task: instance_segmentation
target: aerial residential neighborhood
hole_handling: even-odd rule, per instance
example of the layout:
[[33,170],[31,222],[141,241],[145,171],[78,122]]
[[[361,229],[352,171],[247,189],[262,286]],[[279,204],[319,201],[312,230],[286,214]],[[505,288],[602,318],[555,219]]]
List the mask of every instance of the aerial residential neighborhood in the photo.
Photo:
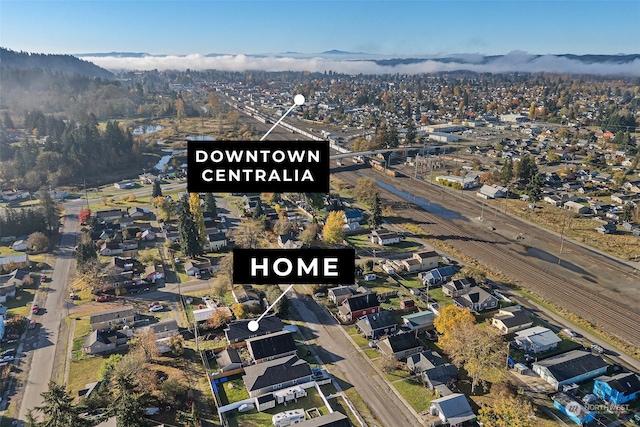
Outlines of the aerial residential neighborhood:
[[[98,1],[85,4],[41,2],[30,9],[19,2],[3,2],[0,78],[0,426],[183,427],[336,427],[483,426],[487,427],[640,426],[640,100],[637,43],[637,3],[589,2],[572,11],[560,1],[554,9],[544,2],[459,3],[455,10],[445,2],[368,2],[269,4],[238,2],[129,2],[117,21],[136,18],[120,28],[101,22],[113,14],[113,4]],[[322,166],[295,184],[295,174],[269,175],[280,167],[306,164],[279,147],[320,147]],[[258,147],[239,170],[233,187],[220,164],[241,158],[246,147]],[[334,42],[351,50],[324,50]],[[203,52],[183,55],[187,45]],[[186,27],[203,29],[197,39]]]

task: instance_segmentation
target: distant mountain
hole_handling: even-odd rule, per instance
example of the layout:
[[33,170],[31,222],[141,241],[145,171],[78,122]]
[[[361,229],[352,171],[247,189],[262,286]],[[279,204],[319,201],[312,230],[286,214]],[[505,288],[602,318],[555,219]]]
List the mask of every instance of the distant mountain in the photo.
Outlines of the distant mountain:
[[367,55],[366,53],[360,52],[353,52],[345,51],[334,49],[326,51],[319,53],[322,55]]
[[110,80],[114,79],[113,73],[90,62],[83,60],[71,55],[43,54],[23,52],[16,52],[12,50],[0,47],[0,68],[4,69],[23,70],[44,70],[71,75],[78,75],[90,78],[98,78]]

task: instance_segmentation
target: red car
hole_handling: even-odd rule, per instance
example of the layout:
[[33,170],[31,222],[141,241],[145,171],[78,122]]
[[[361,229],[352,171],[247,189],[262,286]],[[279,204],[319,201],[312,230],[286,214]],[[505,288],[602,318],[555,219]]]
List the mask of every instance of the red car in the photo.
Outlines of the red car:
[[108,302],[109,300],[109,296],[107,295],[101,295],[95,299],[97,300],[95,301],[100,302]]
[[42,275],[40,278],[40,282],[45,282],[47,281],[47,277],[46,275]]
[[34,304],[31,311],[32,311],[32,314],[37,314],[39,313],[39,309],[40,309],[38,305],[36,304]]

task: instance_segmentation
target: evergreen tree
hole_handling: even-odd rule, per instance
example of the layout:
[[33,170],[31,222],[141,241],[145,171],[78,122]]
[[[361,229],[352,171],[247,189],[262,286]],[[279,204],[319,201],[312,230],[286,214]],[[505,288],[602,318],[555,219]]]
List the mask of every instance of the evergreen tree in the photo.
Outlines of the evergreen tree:
[[207,193],[205,194],[204,203],[205,211],[210,212],[213,218],[217,218],[217,205],[215,197],[212,193]]
[[45,186],[40,189],[40,204],[44,212],[45,220],[48,232],[52,233],[58,229],[60,212],[56,202],[53,199],[46,188]]
[[513,177],[513,163],[511,158],[507,156],[504,163],[500,174],[502,183],[503,185],[507,185],[511,180]]
[[189,206],[189,199],[185,193],[181,200],[178,219],[179,236],[181,249],[185,256],[192,257],[202,254],[203,250],[201,243],[200,235]]
[[161,187],[160,182],[156,180],[153,184],[152,197],[153,198],[159,197],[163,196]]
[[628,202],[624,205],[622,213],[620,215],[620,220],[625,221],[631,221],[633,216],[633,211],[634,207],[632,203]]
[[382,210],[380,197],[379,193],[375,193],[375,194],[371,210],[371,214],[368,220],[369,225],[372,230],[377,229],[381,226],[382,222]]
[[83,270],[85,266],[89,264],[98,260],[97,251],[95,245],[90,239],[86,241],[81,242],[77,245],[76,256],[77,266],[79,270]]
[[538,174],[538,168],[536,164],[534,159],[529,155],[524,155],[516,165],[515,174],[517,178],[522,180],[527,187],[531,185]]
[[139,427],[147,425],[145,418],[144,407],[137,390],[137,386],[131,374],[121,373],[116,375],[114,384],[116,392],[116,396],[110,408],[110,413],[116,416],[116,427]]
[[88,421],[83,419],[79,416],[79,411],[77,407],[73,406],[73,398],[66,389],[64,385],[57,384],[55,381],[50,381],[48,385],[48,390],[42,393],[43,405],[35,409],[45,414],[45,421],[36,424],[41,427],[82,427],[91,425]]
[[417,132],[415,124],[415,122],[410,118],[407,123],[406,142],[408,144],[412,144],[414,143],[417,136]]

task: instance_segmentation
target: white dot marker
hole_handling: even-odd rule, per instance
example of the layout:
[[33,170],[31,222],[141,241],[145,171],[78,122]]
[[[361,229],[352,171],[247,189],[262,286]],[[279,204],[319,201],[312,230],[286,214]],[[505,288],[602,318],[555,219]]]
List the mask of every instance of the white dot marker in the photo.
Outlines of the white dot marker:
[[258,330],[259,328],[259,322],[255,320],[251,320],[248,324],[248,329],[252,332],[254,332]]
[[297,94],[299,95],[295,95],[294,100],[295,105],[300,106],[304,104],[305,102],[305,97],[301,94]]

